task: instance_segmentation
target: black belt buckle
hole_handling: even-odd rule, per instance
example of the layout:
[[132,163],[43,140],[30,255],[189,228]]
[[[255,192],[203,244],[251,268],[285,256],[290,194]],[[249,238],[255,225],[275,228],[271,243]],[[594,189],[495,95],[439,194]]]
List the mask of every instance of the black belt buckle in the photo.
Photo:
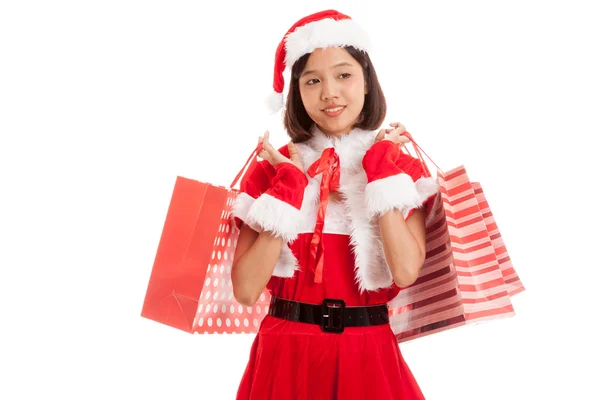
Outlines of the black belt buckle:
[[324,299],[322,303],[321,328],[323,332],[340,333],[344,332],[344,319],[345,303],[343,300],[331,299]]

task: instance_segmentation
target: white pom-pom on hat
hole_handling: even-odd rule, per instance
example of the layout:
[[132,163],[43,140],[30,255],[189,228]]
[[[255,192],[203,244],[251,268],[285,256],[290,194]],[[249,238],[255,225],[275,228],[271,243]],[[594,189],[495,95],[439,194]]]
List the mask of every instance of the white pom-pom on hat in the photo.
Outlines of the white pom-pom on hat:
[[266,99],[266,105],[269,111],[273,113],[277,112],[282,109],[284,104],[283,93],[278,93],[273,91],[273,92],[268,95]]

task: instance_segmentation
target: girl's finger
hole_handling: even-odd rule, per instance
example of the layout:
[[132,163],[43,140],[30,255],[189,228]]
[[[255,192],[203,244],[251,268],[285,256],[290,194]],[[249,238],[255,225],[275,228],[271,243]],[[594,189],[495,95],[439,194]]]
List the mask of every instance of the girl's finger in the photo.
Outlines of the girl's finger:
[[400,130],[402,132],[406,130],[405,126],[400,123],[392,123],[394,124],[389,124],[391,125],[395,128],[393,129]]
[[298,150],[294,143],[290,141],[288,145],[288,147],[290,155],[290,161],[297,166],[301,166],[302,164],[301,158],[299,154]]
[[257,153],[258,157],[259,157],[264,160],[267,160],[269,157],[269,153],[264,149],[261,150],[261,151]]
[[274,151],[276,151],[270,143],[268,139],[269,139],[269,134],[270,133],[266,132],[263,139],[263,147],[269,154],[273,154]]

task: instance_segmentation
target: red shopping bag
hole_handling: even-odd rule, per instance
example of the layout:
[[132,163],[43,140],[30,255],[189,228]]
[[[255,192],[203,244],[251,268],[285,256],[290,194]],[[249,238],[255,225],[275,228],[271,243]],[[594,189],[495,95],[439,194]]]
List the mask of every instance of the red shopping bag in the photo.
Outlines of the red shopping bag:
[[142,317],[191,333],[255,333],[267,310],[271,298],[266,288],[258,302],[252,307],[241,306],[233,296],[231,280],[231,266],[239,232],[231,216],[233,203],[239,192],[234,187],[248,165],[257,161],[255,150],[231,185],[227,188],[178,176],[174,188],[158,247],[141,313]]
[[[438,167],[436,180],[441,188],[433,204],[432,215],[426,223],[427,251],[426,260],[415,283],[403,289],[389,304],[391,326],[399,342],[404,342],[452,328],[515,315],[510,297],[525,290],[511,263],[481,186],[478,182],[470,182],[465,166],[461,165],[445,172]],[[432,176],[421,154],[419,145],[407,134],[428,176]]]

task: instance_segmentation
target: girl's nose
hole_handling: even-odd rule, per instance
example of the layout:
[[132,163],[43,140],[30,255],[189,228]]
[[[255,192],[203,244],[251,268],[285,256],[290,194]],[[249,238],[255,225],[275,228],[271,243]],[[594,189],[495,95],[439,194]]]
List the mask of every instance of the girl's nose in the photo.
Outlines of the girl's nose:
[[325,80],[322,85],[322,100],[325,101],[329,100],[329,99],[338,97],[338,89],[336,83],[331,81],[332,80]]

